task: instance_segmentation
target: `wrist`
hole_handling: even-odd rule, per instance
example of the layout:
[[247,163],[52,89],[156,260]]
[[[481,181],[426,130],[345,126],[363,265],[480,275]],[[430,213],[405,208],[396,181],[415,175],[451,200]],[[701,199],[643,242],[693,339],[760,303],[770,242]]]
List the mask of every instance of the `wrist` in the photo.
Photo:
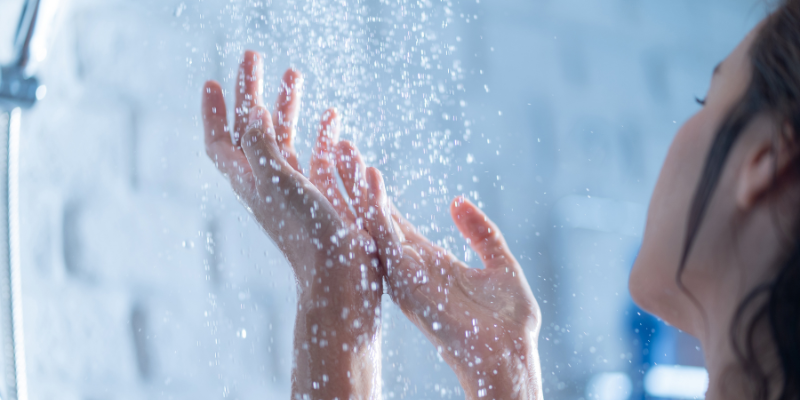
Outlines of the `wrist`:
[[542,399],[542,393],[540,366],[537,347],[535,343],[508,345],[502,353],[490,356],[479,365],[461,365],[460,371],[456,371],[467,400],[478,399]]
[[352,318],[342,318],[338,315],[330,319],[332,313],[321,307],[309,307],[306,311],[299,310],[295,327],[295,369],[293,375],[293,394],[302,397],[307,394],[310,398],[331,399],[366,398],[378,398],[380,391],[380,369],[381,357],[380,324],[354,324]]
[[[357,324],[367,324],[366,318],[373,318],[379,315],[383,289],[382,280],[377,271],[377,258],[369,256],[353,257],[352,252],[348,258],[339,255],[320,252],[315,254],[310,254],[302,263],[293,263],[297,278],[298,311],[304,313],[312,312],[325,323],[337,325],[346,320]],[[362,319],[358,323],[355,319]]]

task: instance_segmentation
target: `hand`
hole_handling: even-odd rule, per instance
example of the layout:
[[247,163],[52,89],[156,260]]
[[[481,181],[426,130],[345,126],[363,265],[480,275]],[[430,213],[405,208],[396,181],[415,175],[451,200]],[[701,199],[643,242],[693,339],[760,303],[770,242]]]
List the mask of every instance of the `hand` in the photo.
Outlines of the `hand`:
[[203,113],[207,154],[223,174],[227,176],[236,193],[288,259],[294,270],[298,287],[298,315],[295,328],[295,367],[293,373],[293,398],[307,395],[313,398],[377,398],[380,392],[380,298],[383,292],[378,259],[373,240],[357,222],[337,186],[331,150],[338,138],[337,115],[333,109],[323,115],[320,132],[312,155],[310,179],[302,174],[293,145],[302,89],[302,76],[291,69],[284,76],[274,115],[270,116],[262,105],[260,91],[262,86],[261,61],[257,53],[247,51],[240,68],[236,91],[235,123],[232,139],[227,126],[225,102],[219,84],[212,81],[206,83],[203,95]]
[[[343,142],[338,145],[337,154],[341,176],[346,185],[368,188],[358,195],[356,210],[359,217],[366,221],[367,230],[376,242],[382,264],[385,268],[392,298],[409,318],[429,339],[458,376],[468,399],[542,399],[541,376],[537,345],[541,319],[540,310],[521,269],[497,228],[477,207],[461,196],[451,203],[450,212],[458,228],[472,248],[483,260],[486,269],[471,269],[445,250],[435,245],[418,233],[389,202],[382,176],[376,168],[366,168],[357,150],[349,143]],[[361,177],[361,181],[353,183],[344,176]]]

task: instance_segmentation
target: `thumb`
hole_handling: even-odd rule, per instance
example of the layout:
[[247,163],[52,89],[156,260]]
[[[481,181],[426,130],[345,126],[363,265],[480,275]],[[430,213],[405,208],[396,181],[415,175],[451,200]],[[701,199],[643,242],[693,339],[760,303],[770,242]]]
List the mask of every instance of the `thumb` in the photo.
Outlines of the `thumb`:
[[380,172],[374,166],[366,169],[366,175],[368,188],[366,193],[368,210],[365,216],[366,228],[375,241],[381,261],[386,270],[387,276],[391,278],[402,259],[402,246],[398,228],[394,224],[384,182]]
[[279,188],[283,189],[293,187],[292,182],[296,180],[291,176],[294,170],[281,155],[276,139],[271,116],[263,106],[256,106],[251,109],[248,126],[246,132],[242,138],[241,146],[256,179],[259,192],[262,195],[272,192]]
[[422,285],[429,283],[431,279],[422,259],[413,246],[403,246],[404,236],[399,226],[392,217],[392,207],[387,196],[384,182],[379,171],[373,167],[369,167],[366,171],[367,190],[362,192],[369,207],[365,217],[367,231],[375,241],[381,262],[384,267],[392,298],[407,315],[417,315],[427,304],[423,297],[415,296],[416,289]]
[[451,204],[450,211],[457,227],[473,249],[480,257],[487,269],[517,265],[513,256],[497,226],[477,207],[462,196],[458,196]]

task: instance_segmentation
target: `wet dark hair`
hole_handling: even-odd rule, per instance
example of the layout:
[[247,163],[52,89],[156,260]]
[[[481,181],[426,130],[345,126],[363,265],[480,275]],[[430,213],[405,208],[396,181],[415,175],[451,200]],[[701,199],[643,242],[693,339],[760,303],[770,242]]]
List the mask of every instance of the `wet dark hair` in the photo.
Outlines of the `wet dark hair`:
[[[712,143],[689,213],[686,240],[677,277],[678,285],[685,290],[680,280],[686,261],[731,149],[747,125],[758,115],[764,113],[773,116],[780,127],[791,126],[792,130],[782,129],[777,132],[794,145],[800,144],[800,0],[783,0],[764,22],[749,51],[752,68],[751,80],[743,97],[732,107]],[[778,266],[776,276],[749,293],[738,307],[730,331],[732,342],[742,370],[756,383],[753,395],[760,400],[776,399],[785,400],[800,400],[800,221],[794,221],[787,235],[786,255]],[[764,349],[756,343],[757,333],[766,328],[771,338],[778,365],[765,365],[763,358]],[[800,178],[800,156],[791,161],[795,179]],[[778,187],[777,176],[773,181],[773,189]],[[775,218],[780,219],[779,212],[774,211]]]

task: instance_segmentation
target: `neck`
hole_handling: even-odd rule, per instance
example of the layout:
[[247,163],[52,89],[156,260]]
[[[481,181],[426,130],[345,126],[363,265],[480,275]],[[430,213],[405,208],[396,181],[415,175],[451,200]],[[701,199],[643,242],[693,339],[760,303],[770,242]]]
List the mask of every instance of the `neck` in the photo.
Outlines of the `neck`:
[[[743,301],[762,283],[771,280],[774,273],[770,267],[779,262],[781,253],[781,240],[775,228],[771,213],[767,209],[745,220],[746,228],[728,229],[735,234],[719,236],[721,240],[702,261],[706,282],[714,280],[716,284],[692,288],[692,292],[698,294],[704,311],[703,315],[693,319],[692,328],[702,343],[709,377],[707,400],[727,399],[740,400],[753,400],[757,398],[755,390],[759,383],[743,367],[735,350],[734,339],[741,350],[751,345],[746,341],[757,310],[765,303],[767,296],[758,296],[749,303],[738,321],[736,315]],[[771,333],[766,319],[761,319],[752,331],[754,356],[759,360],[746,360],[765,366],[777,367],[777,358]]]
[[706,349],[705,361],[709,376],[709,384],[705,399],[708,400],[720,400],[724,399],[735,400],[753,400],[747,395],[748,391],[745,388],[749,386],[740,379],[744,377],[738,366],[738,362],[728,340],[726,335],[724,340],[719,340],[709,346],[704,344],[704,349]]
[[[705,356],[706,367],[709,375],[709,384],[706,400],[728,399],[737,400],[753,400],[757,398],[756,391],[759,382],[744,369],[735,350],[733,339],[737,341],[740,349],[749,348],[748,335],[755,313],[765,299],[761,296],[748,305],[736,326],[733,325],[741,299],[725,299],[721,295],[718,302],[730,304],[726,307],[717,303],[719,312],[709,312],[706,325],[701,338]],[[757,362],[768,370],[776,370],[778,360],[767,320],[760,318],[752,332],[753,355],[758,360],[747,360],[747,362]],[[734,339],[731,335],[732,329],[739,330]],[[777,388],[771,388],[772,394]],[[772,378],[770,384],[776,383]]]

